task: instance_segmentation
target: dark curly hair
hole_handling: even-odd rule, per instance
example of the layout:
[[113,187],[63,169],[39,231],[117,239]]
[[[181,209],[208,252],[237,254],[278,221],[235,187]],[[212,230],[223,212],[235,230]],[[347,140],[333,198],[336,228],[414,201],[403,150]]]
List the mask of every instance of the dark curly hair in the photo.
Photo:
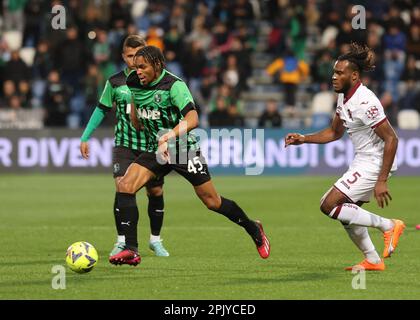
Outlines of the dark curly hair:
[[349,65],[354,71],[358,71],[360,73],[370,71],[375,68],[374,61],[374,54],[372,50],[366,45],[356,43],[352,42],[350,45],[350,51],[338,57],[337,61],[341,61],[345,60],[349,61]]
[[151,64],[156,71],[162,71],[165,67],[165,59],[162,52],[158,47],[152,46],[145,46],[137,51],[135,55],[135,59],[136,58],[140,56],[143,56],[145,61]]

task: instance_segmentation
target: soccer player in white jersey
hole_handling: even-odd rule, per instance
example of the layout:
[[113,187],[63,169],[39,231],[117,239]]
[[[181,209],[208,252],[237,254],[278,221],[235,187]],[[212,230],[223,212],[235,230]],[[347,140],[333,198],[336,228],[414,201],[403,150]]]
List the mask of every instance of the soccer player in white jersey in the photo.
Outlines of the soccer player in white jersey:
[[373,69],[374,57],[372,52],[367,46],[351,43],[349,52],[339,57],[335,63],[332,81],[334,90],[338,95],[336,112],[330,127],[316,133],[304,135],[297,133],[288,133],[285,138],[285,146],[306,143],[324,144],[341,138],[346,130],[354,146],[355,156],[348,170],[327,192],[321,199],[321,211],[328,216],[341,222],[351,239],[364,255],[365,259],[354,266],[346,268],[346,270],[360,269],[381,271],[385,269],[385,264],[378,254],[369,236],[367,227],[375,227],[383,232],[384,240],[383,258],[388,258],[394,251],[405,226],[402,220],[384,218],[360,207],[364,202],[368,202],[373,192],[379,207],[383,208],[392,199],[387,185],[387,181],[392,172],[396,170],[396,163],[395,158],[398,142],[396,134],[387,119],[382,106],[375,94],[361,83],[361,73]]

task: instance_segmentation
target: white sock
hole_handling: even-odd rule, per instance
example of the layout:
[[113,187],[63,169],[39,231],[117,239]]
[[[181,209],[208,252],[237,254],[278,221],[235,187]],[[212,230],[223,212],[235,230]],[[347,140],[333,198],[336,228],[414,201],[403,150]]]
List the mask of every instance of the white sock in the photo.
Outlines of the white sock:
[[123,235],[118,235],[117,238],[117,242],[121,242],[125,243],[125,236]]
[[161,240],[160,235],[156,236],[154,235],[150,235],[150,242],[162,241]]
[[389,219],[381,217],[366,210],[354,204],[345,203],[334,208],[329,215],[329,216],[337,219],[345,223],[345,224],[365,226],[368,227],[374,227],[379,229],[383,232],[387,231],[393,227],[393,222]]
[[369,235],[367,227],[355,225],[343,225],[349,236],[353,242],[359,249],[364,255],[366,259],[370,262],[375,264],[380,263],[381,259],[379,255],[375,249],[374,245]]

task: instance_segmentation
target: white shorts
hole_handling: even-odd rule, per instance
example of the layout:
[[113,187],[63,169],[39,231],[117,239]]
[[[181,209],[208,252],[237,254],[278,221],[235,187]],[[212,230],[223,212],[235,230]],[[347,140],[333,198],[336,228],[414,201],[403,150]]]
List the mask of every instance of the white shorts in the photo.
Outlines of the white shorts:
[[365,202],[369,202],[374,190],[374,188],[378,178],[378,175],[356,168],[350,168],[342,177],[338,179],[334,186],[337,189],[342,193],[350,200],[354,203],[356,203],[360,201]]

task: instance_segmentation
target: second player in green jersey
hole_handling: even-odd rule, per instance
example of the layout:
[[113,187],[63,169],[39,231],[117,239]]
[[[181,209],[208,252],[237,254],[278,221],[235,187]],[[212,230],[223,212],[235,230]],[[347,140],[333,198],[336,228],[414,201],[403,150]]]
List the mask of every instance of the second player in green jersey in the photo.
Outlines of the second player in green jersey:
[[[122,71],[112,76],[107,80],[98,105],[95,109],[82,135],[80,149],[83,157],[88,159],[89,153],[89,146],[88,141],[95,129],[99,126],[106,115],[115,105],[117,122],[114,129],[115,139],[115,146],[113,150],[113,173],[116,187],[120,178],[125,174],[129,165],[137,158],[140,153],[146,150],[146,138],[144,133],[136,131],[130,121],[131,93],[126,84],[126,79],[130,72],[134,69],[133,62],[133,58],[137,50],[146,45],[145,41],[139,35],[130,35],[124,41],[122,53],[122,57],[127,67]],[[148,210],[151,232],[149,247],[154,251],[157,256],[168,256],[169,254],[162,244],[160,234],[163,222],[164,204],[162,185],[163,185],[163,179],[158,180],[154,179],[146,186],[149,201]],[[130,229],[130,224],[134,224],[138,219],[138,210],[130,217],[125,216],[117,210],[118,204],[117,196],[115,196],[114,205],[114,214],[117,231],[117,240],[110,254],[112,256],[122,251],[126,248],[126,229]]]

